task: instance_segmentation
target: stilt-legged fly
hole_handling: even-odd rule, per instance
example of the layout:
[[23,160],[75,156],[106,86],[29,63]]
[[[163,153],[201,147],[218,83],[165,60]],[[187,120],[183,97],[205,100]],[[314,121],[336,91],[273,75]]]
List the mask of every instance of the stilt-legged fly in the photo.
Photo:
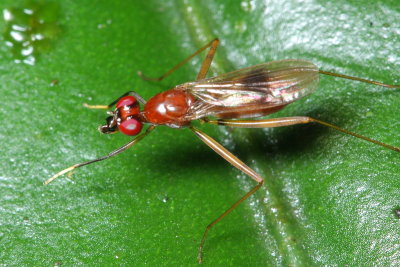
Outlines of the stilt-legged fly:
[[[395,151],[400,152],[400,148],[380,142],[317,119],[305,116],[290,117],[267,119],[253,119],[279,111],[289,104],[312,93],[318,87],[320,74],[328,75],[386,87],[399,89],[400,85],[391,85],[350,76],[319,70],[317,66],[306,60],[283,60],[260,64],[210,78],[205,78],[219,43],[219,39],[215,39],[206,45],[164,74],[157,78],[149,78],[140,73],[141,77],[147,80],[160,81],[169,75],[203,51],[209,48],[208,53],[194,82],[189,82],[179,85],[174,88],[155,95],[146,102],[138,93],[131,91],[126,93],[108,105],[85,105],[89,108],[100,109],[111,109],[115,104],[115,109],[107,112],[110,116],[106,119],[107,123],[98,129],[104,134],[119,132],[132,136],[138,135],[132,141],[104,156],[87,162],[76,164],[59,172],[45,182],[47,184],[62,175],[77,168],[112,157],[126,150],[140,141],[156,128],[163,125],[173,128],[188,128],[208,146],[231,164],[248,175],[256,182],[255,186],[241,198],[206,227],[201,240],[198,253],[198,259],[201,264],[203,249],[207,234],[212,227],[261,187],[264,181],[261,176],[208,135],[190,124],[195,120],[200,120],[204,123],[233,127],[252,128],[278,127],[299,124],[316,123],[342,132]],[[147,129],[139,135],[144,124],[148,125]]]

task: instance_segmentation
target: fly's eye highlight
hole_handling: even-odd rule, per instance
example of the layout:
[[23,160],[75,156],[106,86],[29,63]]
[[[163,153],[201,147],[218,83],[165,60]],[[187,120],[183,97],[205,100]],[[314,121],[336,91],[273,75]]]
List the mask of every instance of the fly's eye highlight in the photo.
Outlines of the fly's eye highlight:
[[122,133],[129,136],[137,135],[141,131],[142,127],[143,126],[141,122],[136,119],[132,118],[133,119],[129,119],[122,122],[118,127],[121,133]]
[[118,102],[117,101],[116,108],[120,108],[125,106],[129,106],[137,104],[137,99],[135,97],[131,96],[124,96],[126,97],[122,97]]

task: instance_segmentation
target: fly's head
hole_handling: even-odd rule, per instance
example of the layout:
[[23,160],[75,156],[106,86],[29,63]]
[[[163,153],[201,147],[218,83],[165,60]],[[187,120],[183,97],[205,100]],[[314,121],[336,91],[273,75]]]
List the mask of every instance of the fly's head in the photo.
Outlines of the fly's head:
[[143,120],[142,116],[140,112],[140,107],[138,102],[136,98],[132,96],[124,96],[117,102],[115,111],[108,111],[109,117],[106,118],[106,124],[98,128],[101,133],[108,134],[115,133],[119,131],[126,135],[133,136],[139,134],[142,129],[143,125]]

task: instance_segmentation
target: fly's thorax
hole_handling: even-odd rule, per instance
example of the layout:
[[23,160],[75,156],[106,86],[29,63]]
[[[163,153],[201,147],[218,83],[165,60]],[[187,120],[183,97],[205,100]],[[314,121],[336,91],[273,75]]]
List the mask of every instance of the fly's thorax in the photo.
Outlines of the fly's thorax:
[[191,122],[186,117],[187,112],[196,100],[193,95],[183,90],[176,89],[172,89],[158,94],[153,97],[145,104],[143,114],[147,122],[157,125],[166,125],[170,127],[176,128],[180,128],[188,125]]

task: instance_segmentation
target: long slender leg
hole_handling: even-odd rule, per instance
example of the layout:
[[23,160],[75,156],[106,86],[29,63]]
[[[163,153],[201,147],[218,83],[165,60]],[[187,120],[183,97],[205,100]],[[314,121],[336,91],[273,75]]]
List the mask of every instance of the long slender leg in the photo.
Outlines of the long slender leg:
[[[168,71],[160,76],[156,78],[148,77],[144,75],[140,70],[138,74],[142,79],[152,81],[160,81],[174,72],[181,67],[187,63],[197,55],[209,47],[210,47],[210,50],[206,58],[203,62],[203,64],[199,73],[196,80],[200,79],[199,76],[204,76],[201,78],[204,78],[206,73],[207,73],[209,66],[211,62],[214,54],[219,42],[218,38],[216,38],[204,46],[188,57],[184,60],[173,67]],[[210,53],[212,54],[210,57]],[[204,74],[202,73],[205,72]]]
[[353,136],[364,140],[384,147],[395,151],[400,153],[400,148],[386,144],[359,134],[343,129],[335,125],[322,121],[309,117],[304,116],[298,117],[287,117],[270,119],[260,120],[226,120],[222,119],[216,120],[210,120],[206,118],[202,119],[203,122],[217,125],[221,125],[233,127],[248,128],[258,128],[279,127],[300,124],[313,123],[313,122],[336,130]]
[[357,77],[340,74],[326,71],[320,70],[319,69],[319,73],[326,75],[343,78],[346,79],[359,81],[360,82],[372,84],[385,87],[390,88],[400,89],[400,85],[392,85],[379,82],[365,79]]
[[234,155],[221,145],[212,138],[201,131],[194,127],[189,127],[202,141],[231,164],[248,175],[259,184],[254,187],[228,209],[206,227],[205,231],[203,234],[198,253],[198,259],[199,263],[202,263],[202,259],[203,249],[207,235],[210,229],[246,199],[260,188],[264,182],[263,178]]
[[96,159],[81,163],[73,165],[57,173],[43,183],[46,185],[53,181],[54,180],[58,177],[73,170],[74,169],[87,165],[100,161],[107,159],[121,153],[137,143],[150,133],[155,127],[153,125],[148,128],[147,128],[146,132],[138,136],[134,139],[128,143],[121,147],[113,151],[107,155]]
[[90,105],[86,103],[82,104],[86,107],[92,109],[108,109],[118,102],[121,98],[129,95],[134,96],[138,101],[144,105],[146,102],[139,94],[133,91],[128,91],[119,97],[108,105]]
[[199,72],[197,76],[196,80],[201,80],[205,78],[207,74],[213,59],[219,43],[219,39],[214,39],[210,44],[210,49],[208,52],[206,57],[203,62]]

